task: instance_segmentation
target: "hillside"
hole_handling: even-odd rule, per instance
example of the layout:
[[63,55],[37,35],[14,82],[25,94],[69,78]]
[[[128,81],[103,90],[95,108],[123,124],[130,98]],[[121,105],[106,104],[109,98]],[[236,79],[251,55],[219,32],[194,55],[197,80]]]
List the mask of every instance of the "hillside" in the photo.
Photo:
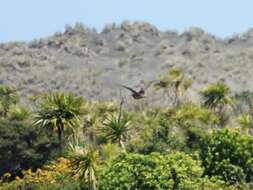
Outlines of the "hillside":
[[[184,72],[194,80],[193,88],[194,92],[201,87],[209,83],[219,80],[224,80],[231,87],[233,91],[239,91],[247,89],[251,89],[253,76],[252,77],[253,69],[252,65],[253,57],[253,31],[250,30],[246,33],[227,39],[220,39],[198,28],[192,28],[180,34],[173,31],[160,31],[155,27],[147,23],[139,22],[124,22],[120,25],[113,24],[105,26],[103,30],[99,33],[92,29],[84,27],[81,23],[72,27],[68,25],[63,33],[57,33],[46,38],[37,39],[30,42],[22,42],[4,43],[0,44],[0,84],[13,85],[17,87],[21,95],[34,94],[46,90],[58,90],[71,91],[84,96],[88,99],[109,100],[119,97],[119,87],[115,83],[120,83],[132,86],[139,86],[142,80],[147,81],[155,79],[160,74],[165,72],[175,65],[183,68]],[[123,93],[128,94],[125,90]]]
[[[187,190],[248,190],[253,189],[253,94],[252,88],[251,63],[253,57],[253,29],[244,34],[225,39],[215,37],[198,28],[192,28],[180,34],[172,31],[160,31],[150,24],[138,22],[133,23],[125,22],[120,25],[108,25],[99,33],[80,24],[73,26],[67,26],[64,32],[29,42],[0,43],[0,190],[134,190]],[[148,90],[144,89],[147,84],[152,84]],[[140,91],[135,92],[131,87]],[[155,83],[149,83],[155,79]]]

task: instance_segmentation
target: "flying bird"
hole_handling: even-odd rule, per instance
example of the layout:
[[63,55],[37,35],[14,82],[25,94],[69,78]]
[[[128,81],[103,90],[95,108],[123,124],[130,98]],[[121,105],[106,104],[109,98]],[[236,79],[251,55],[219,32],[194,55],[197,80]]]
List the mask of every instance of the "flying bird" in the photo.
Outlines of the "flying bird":
[[145,94],[147,90],[151,85],[152,84],[155,82],[160,82],[156,80],[154,80],[149,82],[145,85],[146,86],[140,88],[139,90],[135,90],[132,88],[125,85],[121,85],[120,83],[120,86],[132,92],[132,96],[133,98],[138,100],[139,99],[145,98],[146,97]]
[[135,99],[141,99],[145,97],[145,90],[142,88],[141,87],[139,91],[137,91],[127,86],[123,85],[120,85],[123,87],[128,90],[132,92],[132,97]]

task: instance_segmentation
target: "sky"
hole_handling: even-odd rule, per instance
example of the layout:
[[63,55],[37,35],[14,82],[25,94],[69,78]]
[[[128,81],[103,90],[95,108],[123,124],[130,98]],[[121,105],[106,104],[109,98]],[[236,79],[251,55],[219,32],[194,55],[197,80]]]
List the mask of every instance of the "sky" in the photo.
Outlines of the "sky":
[[67,24],[71,25],[77,22],[81,22],[88,27],[94,27],[99,31],[107,24],[114,22],[118,24],[125,20],[132,21],[145,21],[150,23],[162,30],[175,30],[182,32],[192,26],[199,27],[210,33],[222,38],[226,38],[238,33],[246,32],[249,28],[253,27],[253,0],[88,0],[2,0],[0,3],[0,42],[15,41],[30,41],[35,38],[40,38],[49,36],[57,32],[62,32]]

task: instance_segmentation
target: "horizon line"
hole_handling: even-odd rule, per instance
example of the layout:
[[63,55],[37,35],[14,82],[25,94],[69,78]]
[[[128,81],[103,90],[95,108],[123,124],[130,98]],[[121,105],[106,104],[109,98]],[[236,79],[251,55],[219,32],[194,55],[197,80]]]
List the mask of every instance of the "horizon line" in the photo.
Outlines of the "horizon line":
[[4,40],[0,40],[0,44],[11,43],[29,43],[35,40],[38,40],[48,38],[52,36],[57,33],[61,33],[62,34],[66,31],[66,27],[70,26],[70,27],[74,28],[78,24],[83,26],[83,28],[92,31],[93,29],[95,33],[101,34],[105,28],[107,26],[111,25],[115,25],[116,28],[120,28],[125,22],[129,22],[132,25],[136,23],[142,24],[143,23],[151,25],[151,26],[156,28],[160,32],[165,32],[163,33],[170,32],[174,32],[178,34],[179,35],[181,35],[186,32],[193,28],[199,29],[203,31],[205,33],[216,38],[216,39],[225,40],[237,37],[241,37],[246,34],[253,30],[253,25],[252,27],[248,27],[244,32],[235,32],[229,35],[223,37],[216,34],[211,33],[199,26],[190,26],[186,27],[180,31],[181,30],[169,28],[167,29],[162,29],[162,27],[160,27],[148,21],[138,20],[127,20],[127,19],[120,22],[112,22],[104,23],[102,27],[96,26],[98,27],[88,25],[81,21],[77,21],[70,23],[65,24],[62,29],[59,29],[54,32],[51,32],[42,36],[35,37],[31,37],[31,39],[27,39],[21,40],[22,39]]

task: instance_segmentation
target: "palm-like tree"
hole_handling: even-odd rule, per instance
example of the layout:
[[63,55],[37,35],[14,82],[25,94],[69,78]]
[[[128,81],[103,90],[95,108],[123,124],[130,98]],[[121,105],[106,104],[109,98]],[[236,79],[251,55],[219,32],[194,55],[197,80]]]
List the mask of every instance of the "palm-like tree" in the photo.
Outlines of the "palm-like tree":
[[96,187],[97,182],[96,177],[96,170],[97,164],[99,160],[99,154],[97,150],[92,147],[88,147],[84,149],[78,149],[78,150],[74,152],[74,154],[71,158],[71,165],[73,169],[75,176],[76,176],[80,179],[82,179],[87,180],[88,184],[89,190],[94,190],[98,189]]
[[230,89],[227,85],[222,82],[219,82],[211,84],[209,86],[200,91],[200,95],[201,94],[204,101],[203,104],[207,107],[218,111],[219,112],[226,106],[230,105],[231,106],[233,105],[234,101],[230,93]]
[[202,90],[200,92],[203,99],[203,105],[208,108],[213,109],[219,117],[219,122],[221,126],[224,126],[229,120],[228,108],[233,108],[234,104],[234,99],[231,95],[230,89],[227,85],[222,82],[219,82],[211,84]]
[[0,88],[0,114],[5,117],[7,114],[9,110],[11,105],[16,104],[18,102],[19,98],[17,94],[17,92],[15,88],[3,85],[1,85]]
[[174,97],[173,98],[174,105],[177,105],[177,107],[180,103],[180,99],[182,96],[184,91],[185,91],[192,85],[192,81],[188,78],[186,78],[181,68],[175,67],[173,67],[168,73],[168,74],[160,76],[159,79],[160,82],[156,84],[157,88],[159,89],[163,89],[165,93],[167,93],[170,97],[171,95],[172,94],[168,91],[171,89]]
[[36,113],[35,119],[35,123],[34,124],[40,127],[44,127],[57,131],[59,143],[60,151],[61,154],[62,152],[63,143],[64,137],[64,132],[65,128],[69,128],[73,129],[74,126],[78,125],[79,121],[80,121],[80,117],[83,113],[84,100],[80,97],[76,97],[76,96],[70,93],[69,94],[65,94],[60,92],[56,92],[54,93],[45,94],[45,95],[41,97],[41,101],[39,102],[37,107],[38,109]]
[[131,119],[131,118],[127,113],[123,112],[122,111],[122,106],[123,102],[121,102],[119,112],[119,114],[115,115],[116,114],[111,114],[110,116],[106,118],[106,121],[102,124],[105,125],[101,128],[101,132],[106,136],[106,139],[112,142],[117,142],[121,148],[125,151],[125,145],[124,143],[127,138],[127,135],[130,129]]

